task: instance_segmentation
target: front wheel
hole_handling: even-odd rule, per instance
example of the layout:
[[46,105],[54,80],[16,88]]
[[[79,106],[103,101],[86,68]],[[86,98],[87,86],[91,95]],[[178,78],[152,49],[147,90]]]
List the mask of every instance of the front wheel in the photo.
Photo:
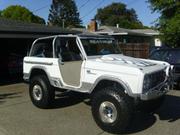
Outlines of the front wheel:
[[93,97],[92,98],[92,114],[94,118],[94,119],[99,127],[108,132],[115,133],[123,133],[129,124],[132,114],[133,105],[130,98],[123,92],[115,88],[111,87],[107,87],[95,93]]
[[50,108],[52,104],[55,97],[55,92],[53,88],[50,84],[48,78],[44,75],[39,75],[34,77],[33,77],[31,81],[30,80],[29,93],[30,97],[33,104],[38,107],[41,108]]

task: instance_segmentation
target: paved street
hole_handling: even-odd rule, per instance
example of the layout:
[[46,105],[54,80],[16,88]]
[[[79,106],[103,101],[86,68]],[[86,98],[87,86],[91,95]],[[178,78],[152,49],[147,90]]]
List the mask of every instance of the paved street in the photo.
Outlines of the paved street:
[[[84,96],[77,94],[71,93],[73,92],[62,94],[57,94],[57,98],[53,109],[49,109],[43,110],[44,109],[39,109],[32,105],[28,95],[28,88],[26,84],[21,83],[19,84],[9,85],[0,87],[0,135],[109,135],[97,127],[92,117],[91,113],[91,109],[89,105],[88,99]],[[129,129],[127,134],[136,135],[180,135],[180,90],[175,90],[170,92],[167,96],[166,100],[161,108],[154,114],[137,113]]]

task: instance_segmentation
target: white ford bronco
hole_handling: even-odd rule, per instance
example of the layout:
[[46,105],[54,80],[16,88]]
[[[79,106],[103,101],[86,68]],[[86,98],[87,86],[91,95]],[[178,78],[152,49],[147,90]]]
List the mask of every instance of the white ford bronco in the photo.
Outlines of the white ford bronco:
[[89,93],[91,98],[92,114],[98,126],[104,130],[109,132],[124,131],[127,127],[130,121],[135,104],[139,101],[144,102],[151,101],[155,101],[154,107],[157,103],[170,89],[170,77],[172,70],[171,66],[167,63],[158,61],[128,57],[123,55],[120,50],[114,39],[111,37],[106,36],[88,35],[78,34],[80,35],[62,35],[40,38],[34,41],[29,56],[25,57],[23,66],[24,80],[29,82],[29,91],[30,97],[34,105],[40,108],[47,108],[51,106],[55,97],[55,88],[63,89],[84,93]]

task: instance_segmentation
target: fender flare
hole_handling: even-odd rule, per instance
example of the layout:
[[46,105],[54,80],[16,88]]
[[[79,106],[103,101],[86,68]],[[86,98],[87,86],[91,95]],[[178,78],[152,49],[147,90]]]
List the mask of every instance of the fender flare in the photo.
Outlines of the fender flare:
[[42,70],[44,72],[48,79],[51,85],[53,84],[51,80],[52,80],[49,73],[47,71],[46,67],[42,66],[33,66],[30,71],[29,74],[29,80],[30,80],[33,70]]
[[101,76],[97,78],[90,90],[90,94],[91,93],[93,92],[95,87],[97,86],[99,82],[103,80],[112,81],[119,83],[124,89],[127,94],[132,97],[137,97],[137,95],[133,94],[131,88],[126,84],[128,83],[126,83],[120,79],[116,77],[112,76]]

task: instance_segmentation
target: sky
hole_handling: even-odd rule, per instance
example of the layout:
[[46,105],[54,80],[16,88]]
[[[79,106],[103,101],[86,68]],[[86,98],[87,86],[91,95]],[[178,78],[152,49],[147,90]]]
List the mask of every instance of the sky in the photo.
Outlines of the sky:
[[[152,13],[152,12],[149,7],[149,5],[146,1],[148,0],[73,0],[75,1],[78,8],[78,10],[80,13],[80,17],[81,19],[82,17],[83,25],[87,25],[90,21],[94,17],[97,12],[98,7],[99,8],[102,8],[112,3],[113,2],[121,2],[126,4],[128,9],[132,8],[135,9],[136,12],[138,16],[138,19],[146,26],[152,26],[155,24],[153,23],[160,15],[157,13]],[[50,7],[52,0],[0,0],[0,10],[2,10],[11,5],[20,5],[24,6],[34,13],[35,14],[43,18],[47,21]]]

